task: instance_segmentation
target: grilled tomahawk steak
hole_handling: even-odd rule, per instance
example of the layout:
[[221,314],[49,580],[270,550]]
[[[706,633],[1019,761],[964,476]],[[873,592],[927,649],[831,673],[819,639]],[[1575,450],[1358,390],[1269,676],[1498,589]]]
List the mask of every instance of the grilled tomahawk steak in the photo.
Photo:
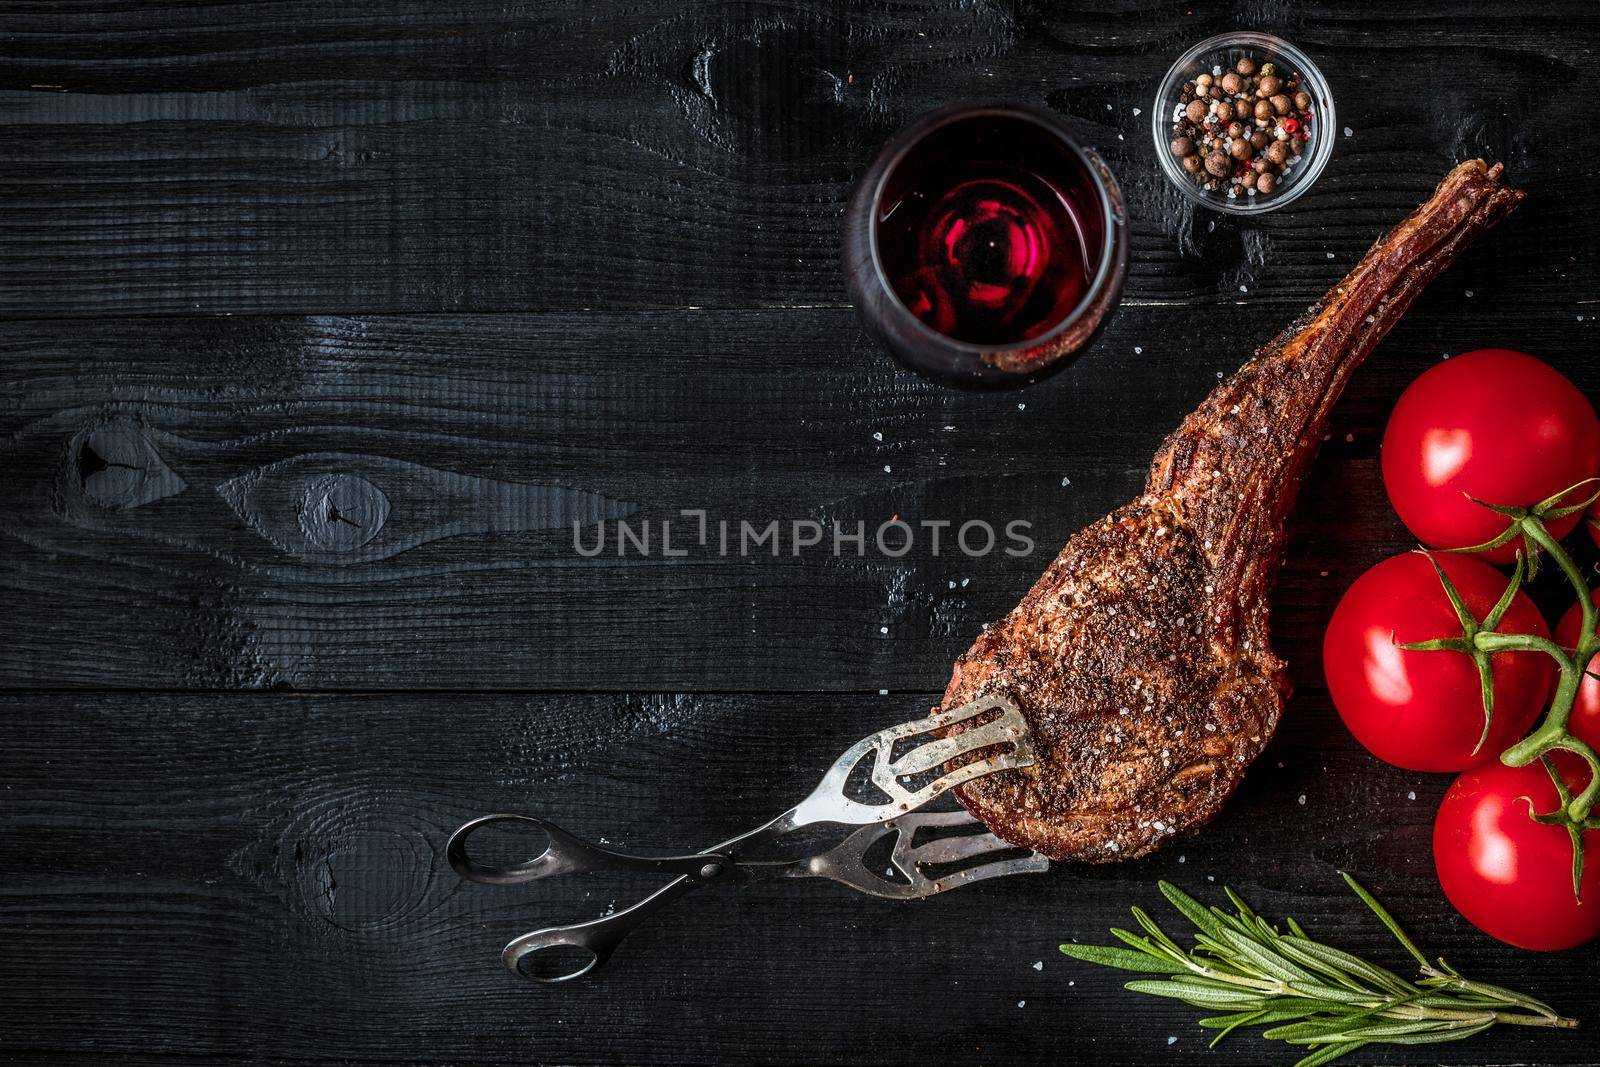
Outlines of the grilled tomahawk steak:
[[1501,186],[1501,167],[1474,160],[1454,168],[1427,202],[1380,240],[1337,287],[1212,392],[1161,446],[1141,496],[1075,534],[1015,610],[983,632],[956,665],[941,707],[952,708],[983,695],[1003,694],[1018,704],[1031,726],[1039,759],[1034,765],[978,779],[959,790],[962,802],[998,836],[1058,860],[1110,861],[1147,854],[1168,838],[1213,818],[1272,735],[1290,688],[1283,665],[1269,646],[1268,593],[1284,551],[1284,522],[1334,403],[1351,374],[1428,283],[1474,239],[1517,206],[1523,194]]

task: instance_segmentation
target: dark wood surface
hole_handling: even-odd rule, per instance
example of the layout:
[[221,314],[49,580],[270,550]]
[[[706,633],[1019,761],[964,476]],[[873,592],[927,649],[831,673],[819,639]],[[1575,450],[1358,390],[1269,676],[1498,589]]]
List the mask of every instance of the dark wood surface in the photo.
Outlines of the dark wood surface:
[[[0,4],[0,976],[0,1057],[19,1062],[194,1064],[1288,1062],[1281,1049],[1240,1034],[1209,1055],[1191,1009],[1124,993],[1116,977],[1060,958],[1058,941],[1098,939],[1165,876],[1201,894],[1226,884],[1350,948],[1400,962],[1336,876],[1357,872],[1436,953],[1586,1018],[1576,1035],[1494,1034],[1465,1044],[1377,1051],[1358,1063],[1600,1063],[1596,948],[1540,957],[1495,944],[1453,914],[1432,879],[1431,812],[1449,780],[1378,765],[1341,730],[1321,685],[1318,635],[1343,585],[1408,540],[1382,498],[1376,450],[1388,409],[1407,382],[1446,352],[1502,343],[1540,354],[1599,397],[1596,201],[1589,138],[1600,16],[1591,3],[1097,3],[521,4],[384,0],[145,4],[40,0]],[[516,982],[495,959],[510,934],[623,905],[646,885],[606,878],[522,890],[462,886],[442,860],[449,830],[486,810],[528,810],[638,849],[701,846],[775,813],[849,740],[925,710],[979,626],[1010,608],[1068,533],[1136,491],[1156,442],[1216,381],[1331,283],[1458,158],[1502,159],[1529,202],[1431,289],[1354,380],[1302,500],[1277,598],[1274,637],[1299,686],[1279,735],[1217,824],[1145,861],[999,881],[911,906],[866,899],[826,883],[772,882],[693,896],[632,940],[598,981],[553,991]],[[867,342],[844,298],[835,247],[848,185],[887,134],[928,106],[973,96],[1027,100],[1069,116],[1110,159],[1128,197],[1135,253],[1124,305],[1096,349],[1050,383],[1012,395],[957,394],[901,372]],[[1331,75],[1344,132],[1325,177],[1293,210],[1243,223],[1187,209],[1155,170],[1147,115],[1157,78],[1189,42],[1240,25],[1285,34]],[[574,516],[669,519],[685,508],[728,520],[1024,519],[1040,546],[1032,556],[792,557],[581,558],[568,528]],[[314,484],[369,522],[301,523],[298,502]]]

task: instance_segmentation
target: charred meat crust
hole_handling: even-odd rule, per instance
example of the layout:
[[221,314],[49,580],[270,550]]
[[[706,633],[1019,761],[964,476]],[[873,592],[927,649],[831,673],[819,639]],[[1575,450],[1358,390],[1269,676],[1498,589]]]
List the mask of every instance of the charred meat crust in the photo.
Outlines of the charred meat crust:
[[1426,203],[1379,241],[1339,285],[1214,391],[1168,438],[1155,458],[1144,495],[1075,534],[1014,611],[986,629],[957,663],[940,707],[949,708],[990,693],[1009,696],[1029,720],[1039,757],[1035,765],[978,779],[957,791],[963,803],[998,836],[1058,860],[1110,861],[1147,854],[1167,838],[1211,820],[1272,735],[1289,690],[1283,664],[1269,649],[1268,590],[1283,554],[1283,524],[1333,405],[1349,376],[1421,291],[1466,245],[1516,207],[1523,195],[1500,185],[1501,168],[1474,160],[1454,168]]

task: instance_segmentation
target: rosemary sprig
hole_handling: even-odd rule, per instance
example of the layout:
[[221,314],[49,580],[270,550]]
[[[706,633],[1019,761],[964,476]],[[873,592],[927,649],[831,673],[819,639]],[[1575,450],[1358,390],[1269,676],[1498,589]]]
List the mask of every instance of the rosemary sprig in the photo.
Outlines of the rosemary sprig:
[[1142,933],[1113,927],[1112,934],[1127,947],[1061,944],[1060,951],[1074,958],[1108,967],[1168,977],[1139,979],[1125,984],[1132,991],[1181,1000],[1216,1014],[1200,1019],[1200,1026],[1217,1030],[1212,1047],[1240,1026],[1267,1026],[1261,1036],[1310,1049],[1295,1067],[1318,1067],[1368,1044],[1427,1044],[1466,1039],[1499,1024],[1571,1029],[1579,1024],[1532,997],[1464,978],[1442,959],[1431,964],[1385,909],[1348,873],[1344,880],[1418,963],[1420,978],[1410,982],[1391,971],[1313,939],[1291,918],[1283,932],[1256,914],[1230,889],[1224,890],[1234,910],[1208,908],[1166,881],[1159,884],[1164,897],[1196,928],[1194,948],[1183,950],[1140,907],[1131,911]]

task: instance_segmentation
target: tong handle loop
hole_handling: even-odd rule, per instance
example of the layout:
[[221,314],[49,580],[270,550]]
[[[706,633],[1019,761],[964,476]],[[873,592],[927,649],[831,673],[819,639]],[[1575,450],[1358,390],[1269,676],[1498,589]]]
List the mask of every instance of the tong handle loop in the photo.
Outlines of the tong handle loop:
[[[447,843],[446,856],[451,866],[462,878],[482,884],[513,885],[566,874],[596,871],[637,871],[685,876],[696,884],[714,880],[733,872],[734,866],[727,857],[715,854],[683,856],[645,857],[615,852],[576,837],[550,821],[533,816],[499,812],[474,819],[458,828]],[[532,859],[508,865],[491,865],[474,860],[469,851],[470,838],[487,827],[515,824],[543,832],[549,843]]]
[[[548,984],[559,983],[579,978],[604,964],[628,935],[664,906],[702,883],[687,877],[673,881],[645,899],[625,909],[588,922],[539,930],[516,937],[505,946],[502,956],[504,964],[518,976]],[[546,970],[537,969],[542,955]]]

